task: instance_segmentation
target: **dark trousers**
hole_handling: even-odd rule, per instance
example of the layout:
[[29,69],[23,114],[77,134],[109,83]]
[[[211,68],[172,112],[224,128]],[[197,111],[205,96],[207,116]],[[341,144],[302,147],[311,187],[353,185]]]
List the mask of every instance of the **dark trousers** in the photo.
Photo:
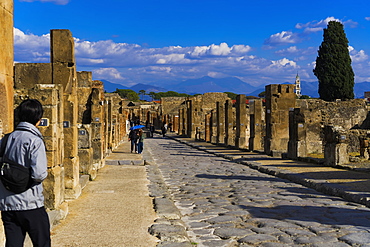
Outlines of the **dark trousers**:
[[137,150],[139,154],[142,153],[143,149],[143,142],[140,142],[136,145],[138,145],[138,150]]
[[136,153],[137,149],[137,139],[132,139],[131,142],[131,152],[135,151]]
[[35,209],[20,211],[2,211],[1,214],[5,232],[6,240],[5,247],[22,247],[24,243],[26,232],[28,233],[34,246],[41,247],[51,247],[50,230],[50,226],[49,219],[44,207]]

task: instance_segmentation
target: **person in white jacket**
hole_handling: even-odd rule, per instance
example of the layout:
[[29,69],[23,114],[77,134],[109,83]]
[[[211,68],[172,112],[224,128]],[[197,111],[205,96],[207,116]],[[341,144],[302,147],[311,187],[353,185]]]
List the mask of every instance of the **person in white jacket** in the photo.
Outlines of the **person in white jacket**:
[[43,109],[41,103],[37,100],[29,99],[22,102],[18,109],[20,123],[10,135],[8,139],[4,155],[9,159],[30,169],[32,182],[32,186],[24,192],[18,194],[8,191],[0,181],[0,207],[6,240],[5,246],[23,246],[26,234],[27,232],[34,246],[46,247],[51,246],[50,233],[50,225],[48,215],[44,207],[43,186],[41,182],[47,177],[47,162],[45,146],[42,135],[37,128],[43,114]]

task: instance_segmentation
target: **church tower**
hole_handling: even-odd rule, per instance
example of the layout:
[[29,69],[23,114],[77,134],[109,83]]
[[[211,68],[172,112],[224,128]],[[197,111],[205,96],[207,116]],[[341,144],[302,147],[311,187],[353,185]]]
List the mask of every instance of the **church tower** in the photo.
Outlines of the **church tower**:
[[298,98],[301,96],[301,87],[300,78],[297,72],[295,83],[295,92]]

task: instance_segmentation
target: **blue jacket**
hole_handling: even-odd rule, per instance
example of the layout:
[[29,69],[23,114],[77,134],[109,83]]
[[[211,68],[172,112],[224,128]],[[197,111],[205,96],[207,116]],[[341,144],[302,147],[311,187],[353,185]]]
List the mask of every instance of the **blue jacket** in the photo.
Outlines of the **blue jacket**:
[[[22,122],[16,127],[15,131],[10,134],[7,144],[5,154],[7,158],[17,163],[31,168],[31,177],[36,183],[36,184],[24,192],[19,194],[15,194],[9,191],[0,183],[0,211],[8,211],[29,210],[39,208],[44,206],[44,201],[42,181],[47,177],[47,162],[45,146],[44,144],[42,135],[38,129],[33,125],[27,122]],[[28,130],[26,131],[20,131],[22,130]]]

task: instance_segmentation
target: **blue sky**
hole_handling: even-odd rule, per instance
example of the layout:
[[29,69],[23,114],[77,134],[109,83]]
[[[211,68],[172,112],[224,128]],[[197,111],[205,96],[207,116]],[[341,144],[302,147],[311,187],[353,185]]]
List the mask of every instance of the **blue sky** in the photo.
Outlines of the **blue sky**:
[[217,78],[228,77],[236,77],[255,86],[288,82],[294,82],[297,72],[303,81],[317,81],[312,71],[314,67],[318,48],[322,41],[323,28],[327,26],[328,21],[335,20],[343,22],[349,43],[349,49],[357,82],[370,81],[370,1],[361,0],[313,0],[309,1],[275,0],[172,0],[108,0],[104,1],[90,0],[14,0],[15,62],[50,62],[49,29],[69,29],[75,39],[75,53],[78,71],[93,71],[93,79],[102,79],[128,86],[141,83],[165,87],[172,83],[205,76]]

